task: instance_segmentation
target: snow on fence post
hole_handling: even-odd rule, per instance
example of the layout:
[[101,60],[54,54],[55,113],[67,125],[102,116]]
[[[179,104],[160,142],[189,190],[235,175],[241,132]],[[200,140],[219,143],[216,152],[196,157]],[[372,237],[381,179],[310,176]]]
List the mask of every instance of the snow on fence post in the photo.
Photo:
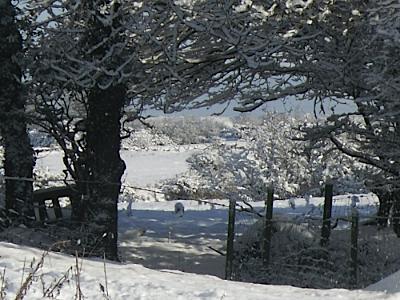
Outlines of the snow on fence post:
[[263,263],[265,267],[268,267],[270,260],[271,239],[272,237],[272,227],[273,207],[274,189],[272,186],[268,188],[267,193],[266,207],[265,218],[265,222],[263,250],[262,252],[263,254]]
[[320,244],[322,247],[327,246],[328,242],[329,244],[329,240],[331,229],[331,217],[332,211],[333,189],[333,185],[330,183],[326,183],[325,186],[325,198],[324,205],[323,218],[323,222],[321,232],[321,237]]
[[227,245],[226,259],[225,270],[225,279],[228,280],[232,280],[233,271],[234,249],[235,224],[235,217],[236,201],[231,199],[229,202],[229,213],[228,224]]
[[351,263],[350,269],[351,267],[351,279],[350,277],[351,283],[350,281],[351,286],[356,287],[357,287],[358,281],[358,241],[359,219],[359,214],[357,209],[354,205],[354,207],[352,207],[351,226],[351,247],[350,251]]

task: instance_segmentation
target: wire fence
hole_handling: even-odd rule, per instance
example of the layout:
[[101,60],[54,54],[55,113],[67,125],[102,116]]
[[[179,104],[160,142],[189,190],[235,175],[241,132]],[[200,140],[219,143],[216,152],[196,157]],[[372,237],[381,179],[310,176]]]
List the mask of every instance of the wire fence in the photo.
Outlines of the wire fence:
[[[363,195],[341,196],[334,197],[325,194],[325,201],[322,206],[320,200],[306,199],[290,199],[286,201],[273,201],[273,209],[268,220],[268,207],[264,209],[263,217],[236,211],[235,222],[234,247],[227,252],[232,251],[232,262],[227,261],[227,265],[232,264],[227,273],[227,279],[258,283],[263,283],[315,288],[361,288],[373,283],[394,272],[400,268],[400,240],[390,227],[381,228],[371,221],[372,212],[376,213],[376,203],[368,203],[367,199],[362,199]],[[294,209],[294,205],[299,206]]]

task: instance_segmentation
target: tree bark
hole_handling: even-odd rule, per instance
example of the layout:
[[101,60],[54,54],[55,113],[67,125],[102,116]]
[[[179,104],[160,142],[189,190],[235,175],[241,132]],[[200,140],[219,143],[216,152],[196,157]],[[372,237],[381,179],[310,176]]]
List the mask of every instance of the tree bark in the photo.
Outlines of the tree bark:
[[114,260],[118,259],[117,243],[118,233],[118,213],[117,208],[118,200],[121,184],[121,178],[125,170],[125,164],[120,156],[120,134],[121,126],[120,121],[125,99],[125,87],[121,85],[117,85],[104,90],[95,87],[89,94],[88,100],[87,135],[87,165],[89,172],[88,197],[88,201],[85,207],[89,223],[89,231],[92,236],[92,240],[98,249],[105,252],[106,257]]
[[379,201],[379,206],[377,214],[377,222],[378,226],[382,227],[386,227],[388,225],[388,221],[390,213],[390,209],[391,209],[393,203],[391,199],[391,193],[387,191],[385,191],[381,189],[377,189],[373,191],[377,196]]
[[400,237],[400,196],[398,190],[390,191],[385,190],[382,188],[372,191],[377,195],[379,202],[379,208],[377,214],[377,222],[378,226],[383,227],[388,227],[388,221],[390,217],[390,213],[392,212],[391,221],[392,227],[397,236]]
[[397,237],[400,237],[400,196],[398,191],[396,191],[391,193],[392,199],[392,221],[393,231],[396,233]]
[[[33,152],[27,131],[27,120],[25,112],[25,99],[23,95],[23,90],[21,82],[22,72],[20,66],[16,63],[17,59],[16,56],[22,52],[22,39],[16,23],[15,13],[15,9],[11,2],[6,0],[0,1],[0,63],[1,67],[0,78],[0,131],[5,157],[4,162],[5,176],[10,177],[32,179],[34,160]],[[29,221],[34,215],[32,202],[33,182],[28,180],[16,180],[8,179],[6,182],[6,208],[10,216],[23,222]]]

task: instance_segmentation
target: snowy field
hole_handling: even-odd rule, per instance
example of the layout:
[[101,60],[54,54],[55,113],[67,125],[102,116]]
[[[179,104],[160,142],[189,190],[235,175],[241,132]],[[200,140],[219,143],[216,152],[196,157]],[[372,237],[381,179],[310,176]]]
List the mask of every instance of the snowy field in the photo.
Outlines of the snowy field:
[[[225,251],[227,215],[226,201],[219,200],[212,203],[201,204],[196,201],[183,201],[186,210],[181,218],[173,212],[176,201],[166,202],[133,202],[130,207],[128,202],[120,202],[119,237],[122,263],[105,262],[99,259],[81,259],[59,254],[50,253],[45,256],[37,271],[33,272],[44,251],[2,242],[0,246],[0,280],[0,290],[4,299],[13,299],[28,276],[33,275],[24,299],[38,299],[54,297],[56,299],[77,299],[77,290],[81,290],[85,299],[244,299],[263,299],[267,300],[284,299],[400,299],[400,273],[395,274],[363,290],[352,291],[341,289],[328,290],[304,289],[287,286],[269,286],[226,281],[222,280],[224,272],[224,257],[209,248]],[[194,149],[187,151],[139,151],[131,152],[127,151],[122,154],[127,162],[126,183],[151,186],[161,180],[173,177],[187,170],[186,159]],[[320,208],[322,198],[312,198],[308,204],[302,199],[295,199],[288,201],[278,201],[275,206],[275,213],[295,217],[316,213]],[[50,152],[40,158],[37,166],[57,173],[62,170],[61,153]],[[374,208],[374,199],[368,196],[360,198],[359,204],[361,215],[368,215]],[[349,196],[335,197],[336,207],[348,206]],[[242,226],[251,226],[251,221],[244,221]],[[254,205],[261,209],[262,203]]]
[[[186,159],[197,149],[193,149],[185,147],[175,150],[168,147],[160,147],[160,151],[135,151],[121,150],[121,156],[126,164],[126,168],[123,179],[125,183],[141,186],[151,185],[161,180],[167,179],[172,177],[187,170],[188,166]],[[64,167],[62,163],[62,153],[59,151],[47,151],[39,153],[35,168],[46,170],[51,173],[61,174]]]

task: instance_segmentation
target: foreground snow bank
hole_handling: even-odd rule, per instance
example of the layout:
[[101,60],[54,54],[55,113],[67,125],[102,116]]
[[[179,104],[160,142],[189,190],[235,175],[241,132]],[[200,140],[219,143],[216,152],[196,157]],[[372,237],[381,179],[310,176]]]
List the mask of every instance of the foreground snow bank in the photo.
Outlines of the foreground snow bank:
[[[238,300],[250,299],[254,300],[261,299],[265,300],[286,299],[335,299],[358,299],[362,300],[373,299],[399,299],[400,293],[389,294],[375,291],[322,290],[303,289],[286,286],[271,286],[225,281],[212,276],[198,275],[166,270],[156,271],[147,269],[139,265],[106,262],[107,285],[105,281],[104,263],[98,260],[80,259],[77,264],[82,266],[80,273],[80,287],[85,299],[161,299],[165,300],[170,299],[194,300],[199,299],[233,299]],[[44,290],[51,284],[55,282],[65,274],[67,278],[59,289],[59,296],[56,288],[53,295],[57,299],[74,299],[76,294],[76,263],[75,258],[65,255],[50,253],[45,257],[43,265],[36,274],[26,295],[25,299],[43,299]],[[13,299],[21,285],[21,276],[27,277],[30,270],[30,263],[34,257],[37,263],[42,255],[42,251],[9,243],[0,242],[0,269],[5,270],[6,284],[6,299]],[[105,296],[106,292],[101,292],[108,289],[108,297]]]
[[400,271],[397,272],[385,278],[378,282],[367,287],[365,290],[372,291],[383,291],[387,293],[396,294],[397,292],[398,298],[399,300],[400,298]]

